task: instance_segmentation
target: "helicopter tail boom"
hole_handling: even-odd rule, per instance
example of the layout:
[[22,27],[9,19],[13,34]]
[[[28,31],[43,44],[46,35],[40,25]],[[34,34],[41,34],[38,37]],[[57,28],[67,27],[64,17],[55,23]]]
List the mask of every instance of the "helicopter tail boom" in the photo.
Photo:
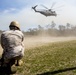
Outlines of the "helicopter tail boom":
[[35,10],[35,13],[36,11],[37,13],[36,8],[38,5],[35,6],[31,8]]

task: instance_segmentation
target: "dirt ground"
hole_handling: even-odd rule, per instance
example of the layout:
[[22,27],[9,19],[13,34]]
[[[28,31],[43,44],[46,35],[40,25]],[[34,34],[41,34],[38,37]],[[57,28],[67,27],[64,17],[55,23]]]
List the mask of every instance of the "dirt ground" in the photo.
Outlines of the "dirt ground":
[[[36,36],[32,37],[34,36],[30,37],[25,37],[24,43],[25,47],[25,49],[28,49],[38,47],[44,45],[48,44],[46,43],[59,42],[68,41],[72,40],[76,40],[76,37],[41,37],[37,36],[39,37]],[[0,45],[0,54],[2,54],[2,50],[3,51]]]

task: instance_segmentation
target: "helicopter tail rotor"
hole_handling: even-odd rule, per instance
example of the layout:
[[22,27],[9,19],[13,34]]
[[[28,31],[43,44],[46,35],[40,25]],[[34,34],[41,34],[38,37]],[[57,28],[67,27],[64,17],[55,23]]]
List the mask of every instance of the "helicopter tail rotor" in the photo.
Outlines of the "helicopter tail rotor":
[[35,9],[38,5],[35,6],[31,8],[34,9],[35,11]]
[[31,8],[36,12],[37,12],[36,9],[36,8],[38,5],[35,6]]

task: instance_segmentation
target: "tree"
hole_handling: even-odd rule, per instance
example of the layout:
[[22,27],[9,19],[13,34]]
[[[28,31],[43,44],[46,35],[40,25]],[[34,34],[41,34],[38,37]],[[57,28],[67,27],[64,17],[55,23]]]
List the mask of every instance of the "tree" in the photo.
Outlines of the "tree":
[[41,26],[39,25],[38,25],[38,29],[41,30],[45,29]]
[[61,25],[59,25],[59,30],[61,31],[65,30],[65,26]]
[[71,25],[70,24],[70,23],[67,23],[66,26],[68,30]]
[[56,25],[54,21],[52,21],[51,23],[51,27],[53,30]]

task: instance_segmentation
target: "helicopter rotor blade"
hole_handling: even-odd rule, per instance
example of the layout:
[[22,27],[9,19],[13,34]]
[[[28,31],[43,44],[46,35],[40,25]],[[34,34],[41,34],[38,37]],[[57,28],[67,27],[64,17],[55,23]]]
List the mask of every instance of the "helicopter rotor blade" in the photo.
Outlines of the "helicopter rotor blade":
[[60,8],[64,6],[65,5],[60,5],[62,6],[59,6],[55,8],[53,8],[54,10]]
[[57,10],[53,10],[56,11],[63,11],[60,9],[55,9]]
[[46,6],[42,5],[41,6],[43,7],[47,9],[48,9]]
[[57,2],[54,2],[51,7],[51,10],[53,8],[56,3]]

